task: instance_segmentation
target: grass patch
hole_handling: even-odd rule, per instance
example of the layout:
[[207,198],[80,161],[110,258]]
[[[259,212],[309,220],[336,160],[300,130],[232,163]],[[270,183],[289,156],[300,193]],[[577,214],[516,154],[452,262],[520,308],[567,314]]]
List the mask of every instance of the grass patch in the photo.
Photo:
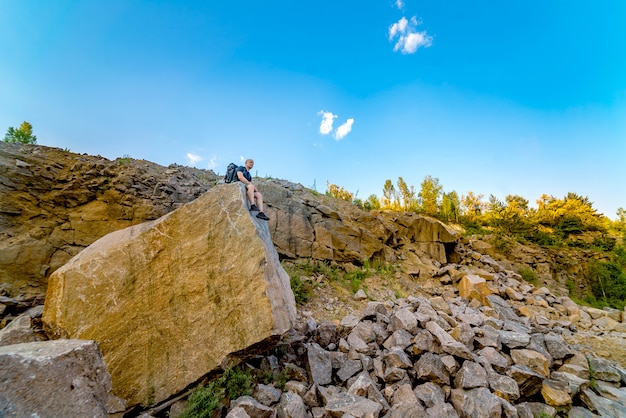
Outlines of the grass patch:
[[308,281],[302,280],[298,275],[290,276],[290,282],[291,288],[295,298],[296,304],[300,305],[304,304],[310,300],[312,296],[312,292],[313,288],[312,284]]
[[535,285],[537,285],[538,281],[538,278],[536,272],[531,268],[525,267],[523,267],[518,269],[518,274],[520,274],[521,275],[523,280],[524,280],[528,283]]

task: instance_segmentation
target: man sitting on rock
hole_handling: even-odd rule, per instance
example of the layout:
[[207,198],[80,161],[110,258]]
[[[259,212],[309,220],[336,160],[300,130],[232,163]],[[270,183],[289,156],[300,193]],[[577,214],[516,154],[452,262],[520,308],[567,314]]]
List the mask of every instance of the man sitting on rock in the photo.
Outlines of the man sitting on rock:
[[251,175],[249,171],[254,165],[254,161],[251,159],[247,159],[244,164],[244,166],[239,166],[237,169],[237,180],[242,182],[245,184],[247,197],[250,204],[250,211],[257,211],[259,212],[256,217],[263,220],[269,220],[269,218],[263,211],[263,198],[261,194],[253,184]]

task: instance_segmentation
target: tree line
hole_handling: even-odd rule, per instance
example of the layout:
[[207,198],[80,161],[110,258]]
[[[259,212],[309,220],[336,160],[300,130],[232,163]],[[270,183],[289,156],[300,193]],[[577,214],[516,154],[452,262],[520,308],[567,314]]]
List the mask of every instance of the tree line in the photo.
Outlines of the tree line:
[[604,215],[597,212],[589,198],[572,192],[560,198],[545,194],[536,200],[536,207],[532,207],[527,199],[518,195],[509,195],[502,201],[492,194],[486,200],[484,195],[469,191],[465,194],[460,195],[455,191],[445,192],[438,178],[426,175],[417,191],[413,185],[409,185],[400,176],[395,184],[388,178],[384,183],[381,197],[373,194],[362,200],[342,187],[327,182],[326,195],[351,202],[365,210],[386,210],[404,212],[413,212],[435,217],[443,221],[459,223],[472,230],[486,228],[492,231],[501,232],[544,245],[549,245],[586,231],[616,232],[620,235],[626,233],[626,211],[621,207],[617,212],[617,220],[613,221]]

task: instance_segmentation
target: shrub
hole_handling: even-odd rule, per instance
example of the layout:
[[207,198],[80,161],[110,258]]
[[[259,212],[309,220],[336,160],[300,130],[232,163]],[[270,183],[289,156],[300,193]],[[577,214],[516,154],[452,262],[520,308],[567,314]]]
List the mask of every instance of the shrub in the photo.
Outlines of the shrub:
[[290,276],[290,282],[291,288],[295,298],[296,303],[300,305],[305,303],[309,301],[312,295],[312,287],[310,283],[301,279],[296,275]]
[[177,417],[179,418],[210,418],[213,411],[220,407],[225,392],[224,389],[219,387],[217,381],[209,383],[207,386],[199,386],[189,395],[187,405],[182,414]]
[[518,269],[518,272],[526,282],[536,285],[538,281],[538,278],[535,272],[532,268],[524,267]]
[[620,265],[614,262],[592,261],[588,266],[588,279],[594,296],[605,304],[614,308],[623,309],[626,301],[626,274],[622,269]]

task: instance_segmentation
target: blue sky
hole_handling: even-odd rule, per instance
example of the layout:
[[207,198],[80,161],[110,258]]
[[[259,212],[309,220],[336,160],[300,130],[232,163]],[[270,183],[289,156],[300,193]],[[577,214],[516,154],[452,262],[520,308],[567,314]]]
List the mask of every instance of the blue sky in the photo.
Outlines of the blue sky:
[[478,1],[443,0],[421,1],[282,1],[0,0],[0,131],[29,120],[40,144],[113,159],[127,155],[165,165],[177,163],[224,173],[228,162],[255,158],[254,174],[291,180],[324,192],[327,181],[344,187],[364,199],[373,192],[380,196],[386,178],[396,182],[399,176],[417,189],[426,175],[438,178],[445,192],[493,194],[502,200],[509,194],[519,194],[533,203],[544,193],[561,198],[571,191],[589,197],[597,210],[614,219],[617,208],[626,206],[626,4],[621,0],[591,2],[574,0]]

